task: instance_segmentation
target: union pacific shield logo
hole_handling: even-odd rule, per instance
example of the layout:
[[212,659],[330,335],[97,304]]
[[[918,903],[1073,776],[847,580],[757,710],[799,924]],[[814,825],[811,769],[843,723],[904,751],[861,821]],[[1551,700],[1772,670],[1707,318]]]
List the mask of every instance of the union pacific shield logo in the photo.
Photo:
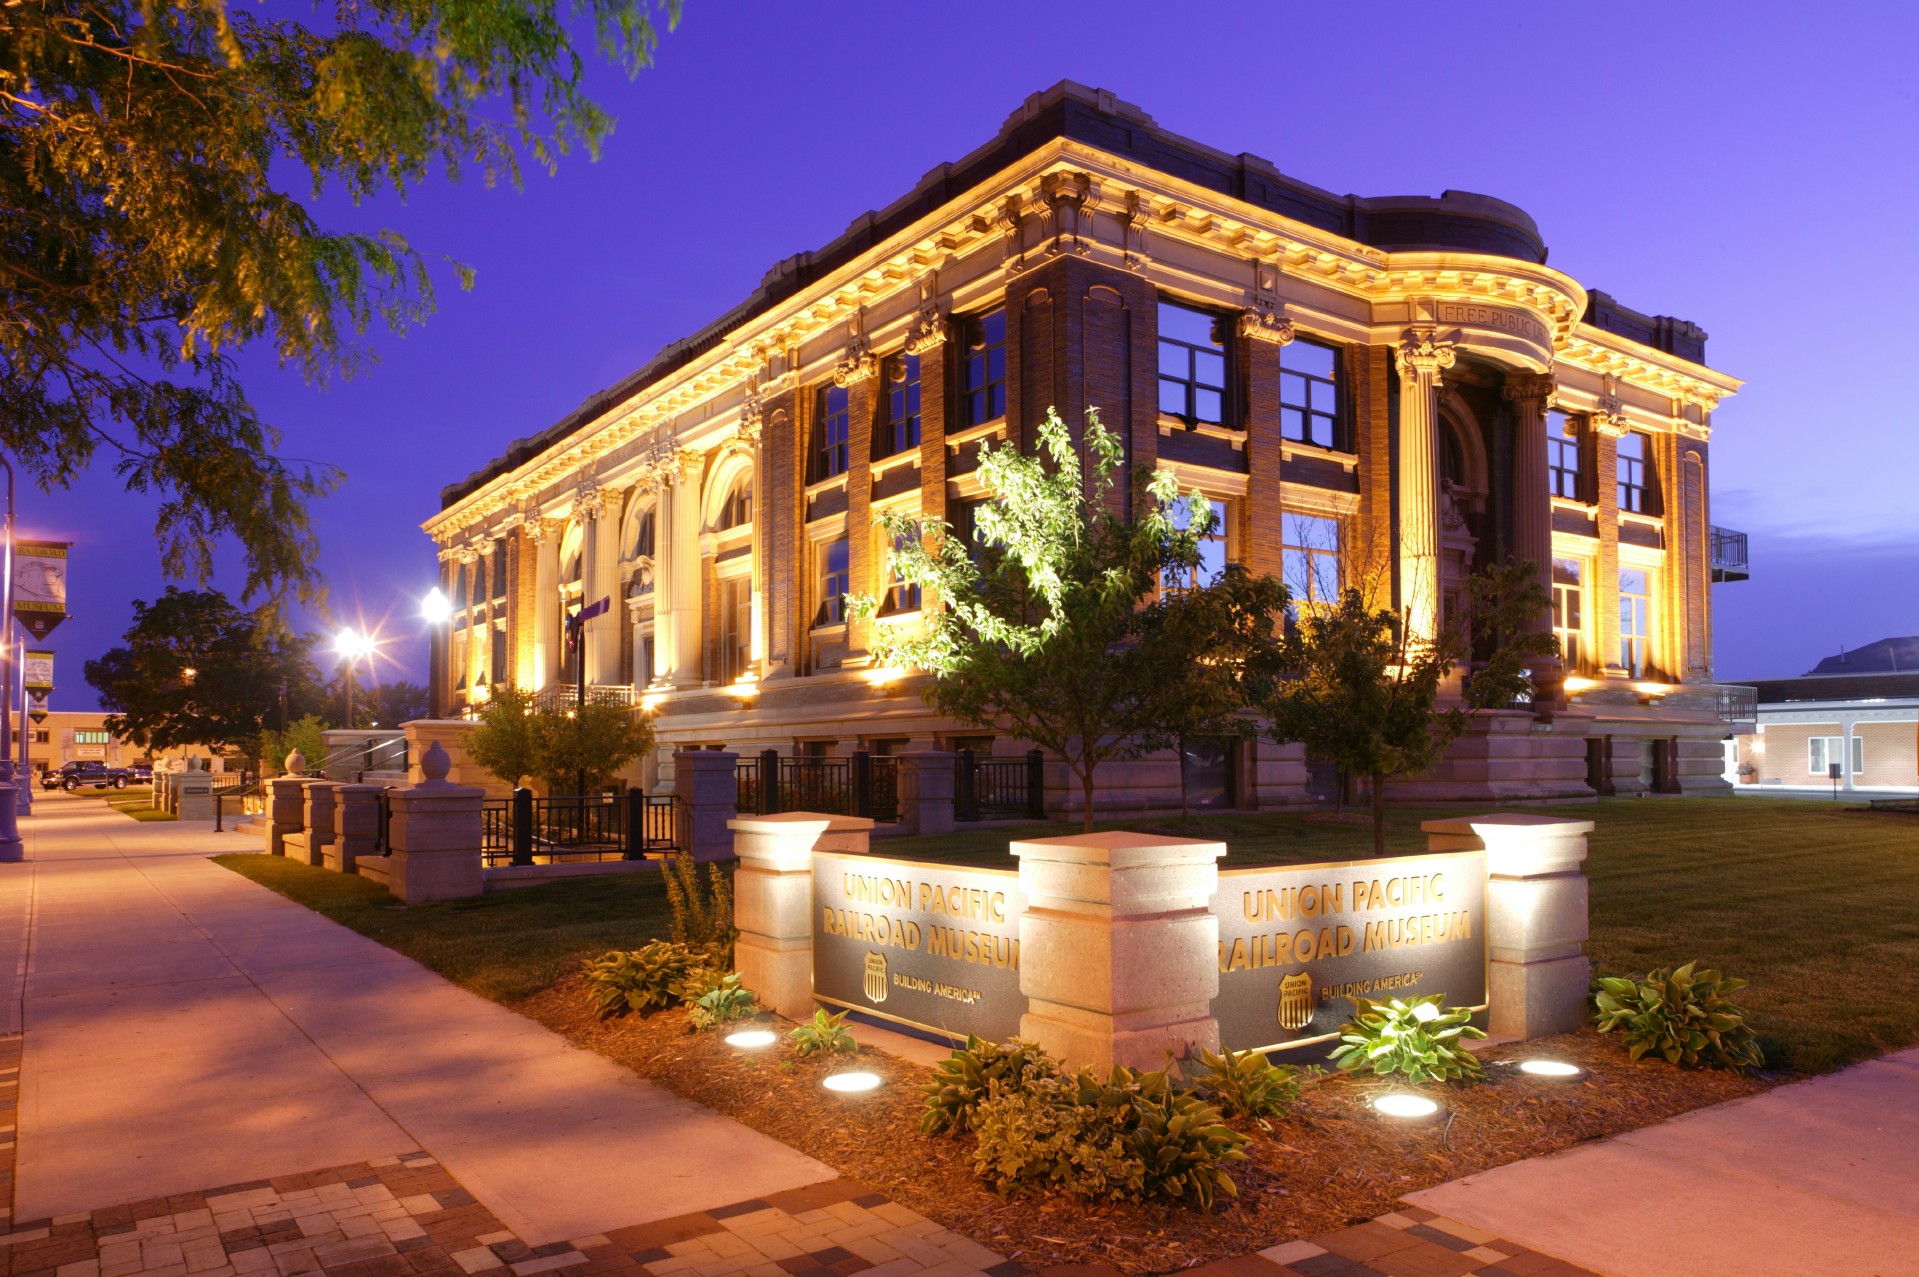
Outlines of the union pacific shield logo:
[[888,968],[885,955],[875,952],[868,952],[865,958],[864,977],[864,992],[868,1000],[876,1004],[886,1001],[888,989]]
[[1307,972],[1301,971],[1282,978],[1279,984],[1278,1022],[1282,1028],[1296,1032],[1307,1028],[1312,1020],[1316,1004],[1311,978]]

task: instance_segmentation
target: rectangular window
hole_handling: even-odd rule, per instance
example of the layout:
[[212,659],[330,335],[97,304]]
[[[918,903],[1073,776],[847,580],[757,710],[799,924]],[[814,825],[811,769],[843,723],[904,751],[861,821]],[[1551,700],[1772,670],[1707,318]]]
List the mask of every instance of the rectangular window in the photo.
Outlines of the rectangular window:
[[912,534],[893,540],[887,549],[882,550],[886,557],[885,569],[887,574],[888,588],[880,610],[881,616],[918,611],[921,607],[921,591],[918,585],[909,583],[900,576],[897,566],[897,554],[902,547],[909,543]]
[[1619,509],[1626,512],[1652,513],[1649,500],[1651,472],[1647,436],[1637,432],[1629,432],[1617,441],[1616,471]]
[[1559,641],[1564,669],[1571,674],[1583,668],[1584,656],[1583,591],[1584,563],[1578,559],[1555,558],[1552,565],[1553,629]]
[[105,731],[76,730],[73,734],[74,744],[106,744],[110,742],[110,734]]
[[950,535],[963,545],[970,560],[976,564],[980,561],[981,545],[977,537],[977,512],[981,503],[977,501],[956,501],[950,503],[948,509],[948,523],[951,530]]
[[1339,423],[1338,351],[1330,346],[1300,338],[1281,348],[1280,408],[1282,437],[1331,449],[1340,447]]
[[1158,305],[1158,401],[1160,413],[1180,419],[1189,429],[1202,424],[1223,425],[1226,419],[1227,376],[1226,323],[1217,315],[1162,299]]
[[1332,518],[1282,512],[1282,564],[1283,582],[1291,593],[1290,606],[1309,605],[1331,606],[1337,602],[1339,593],[1339,524]]
[[34,731],[33,742],[39,744],[50,744],[50,739],[51,735],[50,730],[44,729]]
[[651,682],[655,672],[655,662],[656,642],[654,632],[650,629],[639,635],[636,646],[635,657],[634,683],[638,686],[645,687]]
[[1809,774],[1823,778],[1829,776],[1829,766],[1840,761],[1843,750],[1843,737],[1810,737],[1808,741],[1809,753]]
[[848,467],[850,416],[848,390],[843,387],[830,385],[819,388],[814,427],[810,482],[817,482],[844,473]]
[[1855,735],[1850,738],[1850,770],[1853,775],[1861,775],[1865,769],[1864,741],[1862,737]]
[[849,543],[845,538],[818,545],[816,552],[820,603],[813,622],[814,627],[837,625],[845,621],[844,600],[850,588]]
[[919,356],[905,353],[887,357],[882,366],[884,393],[882,400],[884,419],[876,438],[885,449],[883,455],[891,456],[918,449],[921,437],[921,389]]
[[1577,420],[1559,411],[1549,411],[1546,420],[1550,495],[1573,500],[1582,500],[1584,491],[1581,469],[1581,443]]
[[1619,575],[1620,639],[1619,663],[1631,678],[1643,677],[1649,670],[1651,603],[1651,573],[1638,569],[1622,569]]
[[721,581],[720,632],[720,650],[721,682],[732,683],[751,671],[751,579],[740,575]]
[[508,595],[507,573],[508,567],[507,542],[503,539],[498,539],[493,542],[491,582],[491,598],[496,601],[503,601]]
[[1203,499],[1203,505],[1188,497],[1181,497],[1174,502],[1171,511],[1172,522],[1182,530],[1190,529],[1202,516],[1202,510],[1210,510],[1212,517],[1212,529],[1199,539],[1199,563],[1184,580],[1168,579],[1167,589],[1182,590],[1206,586],[1218,580],[1228,563],[1228,508],[1224,501],[1213,499]]
[[507,636],[503,627],[496,626],[492,629],[490,660],[491,682],[498,684],[508,682],[507,659]]
[[1006,410],[1006,321],[1003,308],[965,321],[961,327],[965,340],[961,354],[961,394],[962,420],[965,427],[978,426],[1004,417]]

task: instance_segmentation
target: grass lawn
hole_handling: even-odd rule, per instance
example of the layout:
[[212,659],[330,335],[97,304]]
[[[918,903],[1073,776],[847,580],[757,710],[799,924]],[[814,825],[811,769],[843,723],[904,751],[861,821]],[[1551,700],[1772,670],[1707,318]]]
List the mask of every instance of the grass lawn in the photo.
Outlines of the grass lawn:
[[[1861,813],[1802,799],[1725,799],[1613,800],[1546,811],[1598,822],[1587,866],[1592,896],[1590,953],[1601,974],[1634,974],[1696,958],[1752,982],[1742,993],[1772,1063],[1814,1073],[1919,1042],[1919,818]],[[218,861],[410,956],[483,995],[505,1001],[535,993],[595,954],[666,933],[668,916],[661,880],[653,875],[583,879],[404,910],[371,883],[268,857],[237,854]],[[1191,833],[1227,841],[1232,865],[1360,858],[1370,849],[1370,827],[1315,815],[1241,814],[1195,818]],[[1074,830],[1028,824],[929,838],[876,839],[876,853],[1011,867],[1004,847],[1011,840]],[[1390,811],[1389,851],[1420,849],[1419,820],[1464,811]],[[1130,827],[1176,832],[1177,825],[1135,821]]]
[[110,808],[139,821],[173,821],[177,819],[176,815],[152,807],[152,788],[143,786],[117,790],[108,789],[100,793]]

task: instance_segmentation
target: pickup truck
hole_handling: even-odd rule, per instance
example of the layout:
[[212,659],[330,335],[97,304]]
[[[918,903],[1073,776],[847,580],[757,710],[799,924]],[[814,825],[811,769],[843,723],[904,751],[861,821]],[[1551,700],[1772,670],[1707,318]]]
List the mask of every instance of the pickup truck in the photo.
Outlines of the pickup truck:
[[68,762],[57,770],[49,770],[43,773],[40,782],[43,789],[62,789],[71,793],[86,785],[95,789],[125,789],[129,783],[131,774],[127,769],[110,768],[103,762],[95,760]]

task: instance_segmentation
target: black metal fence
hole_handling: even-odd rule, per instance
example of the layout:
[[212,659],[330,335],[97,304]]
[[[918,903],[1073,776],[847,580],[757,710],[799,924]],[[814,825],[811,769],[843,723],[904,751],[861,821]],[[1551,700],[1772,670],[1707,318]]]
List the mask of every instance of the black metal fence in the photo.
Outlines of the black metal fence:
[[784,759],[770,749],[753,758],[736,762],[736,810],[744,814],[766,815],[784,811],[805,811],[862,816],[887,824],[899,821],[898,759],[858,751],[846,758],[812,758]]
[[954,786],[955,820],[964,821],[1007,819],[1045,820],[1043,754],[1040,750],[1030,750],[1023,756],[982,756],[964,748],[956,754]]
[[482,862],[486,866],[644,859],[648,853],[670,852],[678,848],[676,799],[672,794],[649,795],[634,787],[623,794],[537,798],[527,789],[516,790],[512,797],[482,800]]

